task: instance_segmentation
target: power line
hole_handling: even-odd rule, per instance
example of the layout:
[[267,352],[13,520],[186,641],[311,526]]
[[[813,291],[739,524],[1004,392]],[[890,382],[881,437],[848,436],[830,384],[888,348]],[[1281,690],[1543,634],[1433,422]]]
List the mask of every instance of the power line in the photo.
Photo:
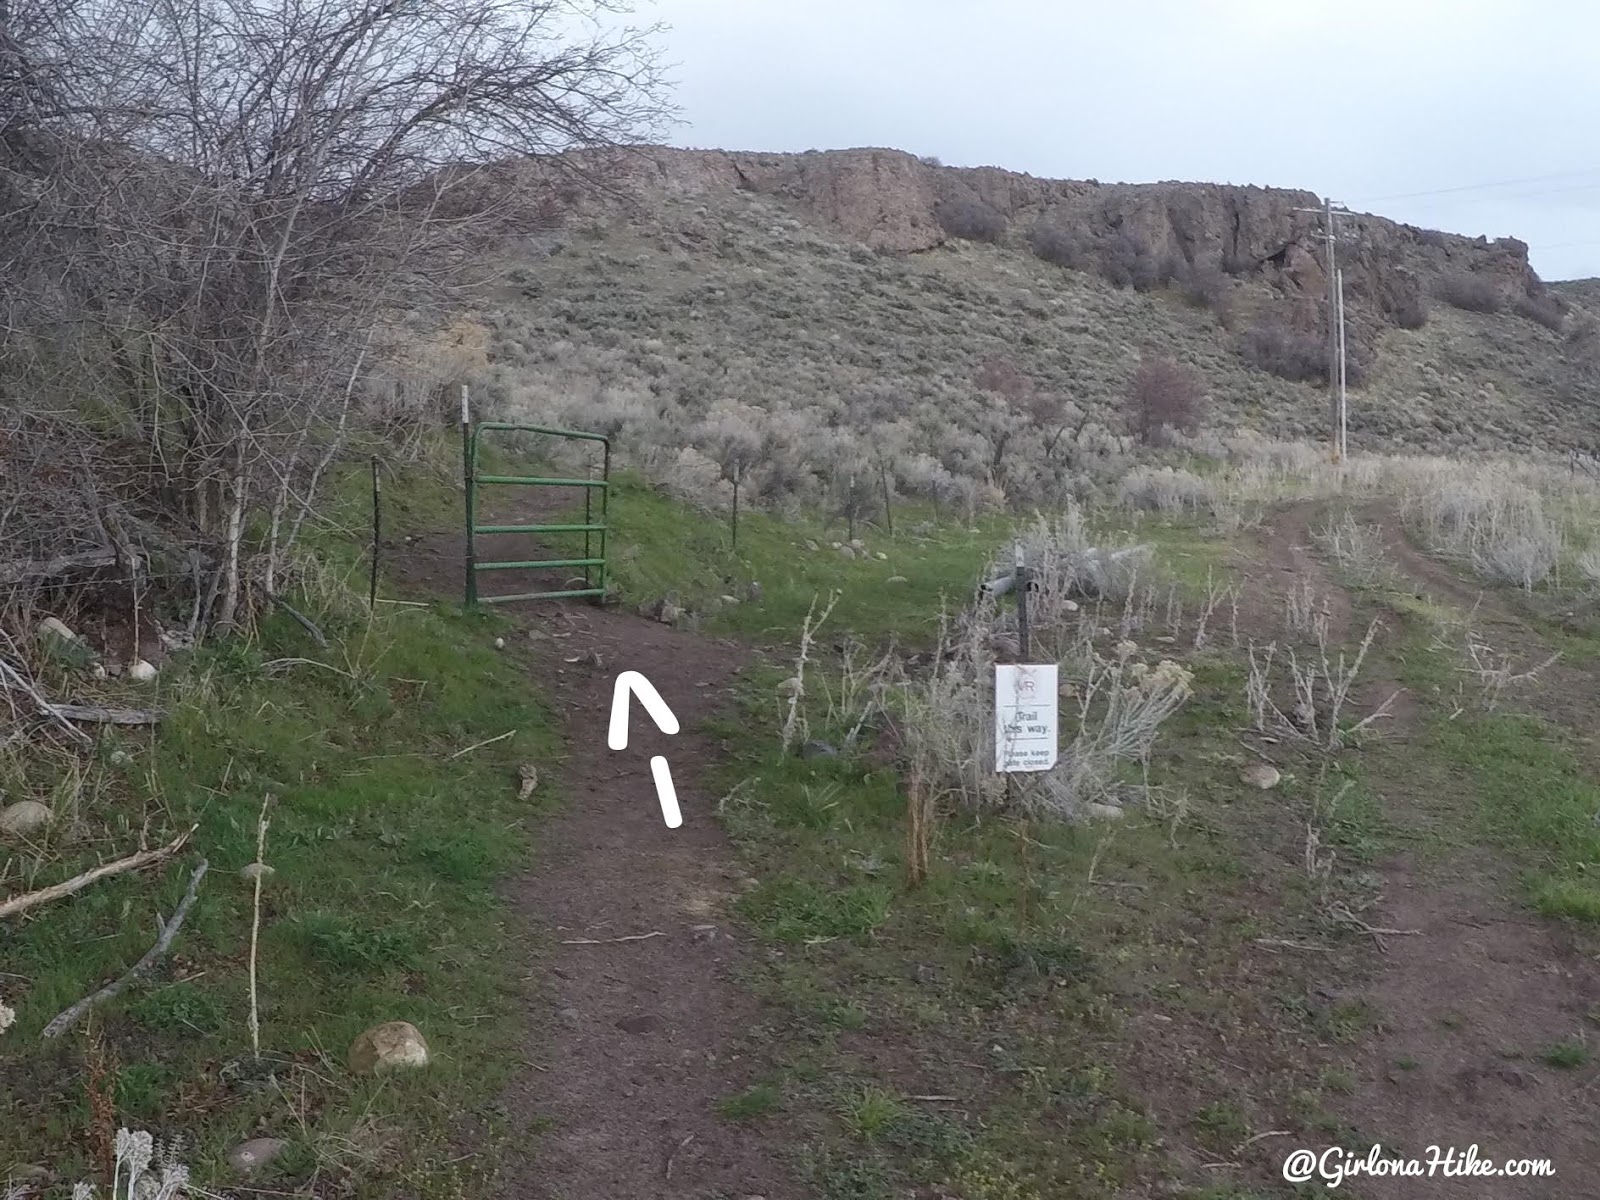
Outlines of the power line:
[[1363,204],[1394,200],[1420,198],[1535,183],[1540,183],[1573,178],[1600,173],[1600,167],[1537,176],[1453,186],[1414,192],[1361,198],[1358,202]]

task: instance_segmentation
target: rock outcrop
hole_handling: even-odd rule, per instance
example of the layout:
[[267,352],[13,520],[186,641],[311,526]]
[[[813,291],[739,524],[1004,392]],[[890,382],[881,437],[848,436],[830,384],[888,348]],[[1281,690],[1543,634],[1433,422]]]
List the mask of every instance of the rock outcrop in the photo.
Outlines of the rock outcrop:
[[[1320,199],[1306,190],[1202,183],[1103,184],[1097,181],[1050,180],[992,167],[952,168],[896,150],[873,148],[783,154],[656,148],[635,151],[610,165],[628,191],[710,200],[742,191],[778,198],[875,252],[904,254],[932,250],[951,239],[940,219],[941,206],[980,207],[1002,219],[1008,238],[1025,239],[1041,223],[1090,248],[1089,259],[1115,242],[1119,253],[1137,254],[1167,273],[1219,272],[1256,277],[1286,294],[1319,302],[1327,293]],[[1393,320],[1437,278],[1468,273],[1488,281],[1506,302],[1544,290],[1528,263],[1526,245],[1512,238],[1490,240],[1423,230],[1368,214],[1351,214],[1338,220],[1347,301]]]

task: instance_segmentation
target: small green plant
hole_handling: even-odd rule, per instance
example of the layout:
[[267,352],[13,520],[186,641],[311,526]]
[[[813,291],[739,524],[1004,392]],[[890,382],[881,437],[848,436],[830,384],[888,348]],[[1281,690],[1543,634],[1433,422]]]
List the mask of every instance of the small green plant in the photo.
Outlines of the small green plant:
[[1545,877],[1533,884],[1533,899],[1535,907],[1545,916],[1569,919],[1590,924],[1600,924],[1600,889],[1582,878],[1553,878]]
[[295,935],[307,953],[325,967],[342,973],[362,974],[411,965],[419,951],[416,935],[410,930],[402,928],[387,928],[360,923],[343,914],[322,910],[308,914],[294,922]]
[[741,1092],[722,1100],[717,1106],[719,1114],[726,1119],[740,1121],[751,1120],[767,1115],[777,1107],[781,1098],[780,1090],[775,1084],[768,1082],[754,1085]]
[[1195,1113],[1192,1122],[1197,1131],[1212,1145],[1222,1149],[1227,1149],[1237,1145],[1249,1136],[1249,1123],[1244,1113],[1237,1105],[1227,1101],[1213,1101],[1200,1107]]
[[842,1116],[845,1123],[858,1137],[868,1140],[883,1136],[906,1116],[905,1106],[898,1096],[876,1085],[868,1085],[844,1102]]
[[891,896],[888,888],[876,883],[829,889],[805,881],[783,880],[765,885],[745,900],[745,912],[766,936],[779,941],[800,942],[820,939],[861,937],[871,932],[888,917]]
[[1323,1087],[1337,1094],[1344,1095],[1352,1094],[1359,1087],[1355,1075],[1345,1068],[1329,1066],[1323,1068],[1320,1074],[1320,1081]]
[[1330,1040],[1340,1043],[1351,1043],[1379,1027],[1381,1023],[1378,1013],[1367,1001],[1357,999],[1339,1001],[1324,1014],[1319,1022],[1324,1033]]
[[189,982],[180,982],[150,993],[132,1006],[132,1015],[145,1026],[165,1032],[187,1031],[204,1034],[214,1032],[223,1025],[223,1012],[221,1006],[214,996]]
[[1548,1065],[1560,1069],[1577,1069],[1590,1061],[1591,1053],[1587,1045],[1582,1041],[1574,1039],[1567,1039],[1544,1047],[1540,1055],[1542,1061]]
[[1032,1177],[990,1152],[978,1151],[968,1157],[958,1165],[950,1180],[951,1190],[963,1200],[1040,1200],[1041,1195],[1036,1182]]

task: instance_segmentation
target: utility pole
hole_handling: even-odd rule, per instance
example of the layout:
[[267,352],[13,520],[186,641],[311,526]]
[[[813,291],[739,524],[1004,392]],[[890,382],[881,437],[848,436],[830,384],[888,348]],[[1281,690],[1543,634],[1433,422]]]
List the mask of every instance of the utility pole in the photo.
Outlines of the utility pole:
[[1343,461],[1347,456],[1347,370],[1345,313],[1342,268],[1335,273],[1336,285],[1337,353],[1338,365],[1338,416],[1336,454],[1336,461]]
[[1336,262],[1337,218],[1349,213],[1341,206],[1336,208],[1331,199],[1326,199],[1322,208],[1299,208],[1294,211],[1316,213],[1322,216],[1326,258],[1325,267],[1328,289],[1328,369],[1330,449],[1334,462],[1342,461],[1345,451],[1344,437],[1345,381],[1342,293],[1339,270]]

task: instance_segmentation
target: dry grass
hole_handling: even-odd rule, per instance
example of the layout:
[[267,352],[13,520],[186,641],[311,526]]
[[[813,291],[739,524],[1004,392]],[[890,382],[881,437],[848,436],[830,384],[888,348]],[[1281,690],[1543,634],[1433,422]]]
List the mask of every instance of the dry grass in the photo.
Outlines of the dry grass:
[[1565,540],[1563,529],[1548,513],[1543,495],[1505,470],[1463,471],[1459,466],[1450,478],[1412,487],[1405,495],[1405,510],[1410,525],[1428,547],[1471,565],[1472,571],[1489,580],[1531,590],[1554,575],[1563,555]]

